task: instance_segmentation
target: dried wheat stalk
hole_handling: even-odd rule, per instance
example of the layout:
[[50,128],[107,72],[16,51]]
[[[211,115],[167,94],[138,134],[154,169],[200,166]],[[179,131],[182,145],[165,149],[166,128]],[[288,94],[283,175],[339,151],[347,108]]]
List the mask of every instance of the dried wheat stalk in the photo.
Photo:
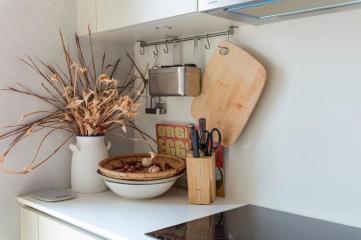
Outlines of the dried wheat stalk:
[[[127,126],[141,133],[142,138],[150,145],[148,139],[155,141],[131,122],[138,114],[138,107],[141,103],[141,96],[144,90],[146,79],[129,54],[127,55],[131,63],[131,67],[122,81],[114,79],[119,67],[120,58],[113,64],[105,65],[106,55],[102,57],[101,73],[97,75],[90,28],[89,31],[89,40],[91,55],[91,64],[86,63],[79,39],[75,34],[76,52],[76,59],[71,58],[70,49],[66,46],[62,32],[60,30],[60,36],[66,63],[66,71],[58,67],[44,62],[40,59],[29,57],[20,60],[37,72],[42,78],[41,86],[45,90],[42,95],[17,82],[17,87],[10,87],[2,90],[30,96],[41,100],[52,107],[54,111],[37,111],[22,115],[17,125],[6,127],[4,132],[0,133],[0,141],[11,139],[9,146],[0,157],[0,169],[6,172],[16,174],[25,174],[40,166],[56,154],[74,135],[87,136],[101,136],[110,131],[119,134],[116,130],[121,129],[125,133]],[[34,158],[21,170],[11,170],[4,167],[4,163],[9,153],[26,138],[39,131],[47,131],[37,148]],[[64,131],[70,134],[49,156],[41,160],[38,159],[39,152],[49,136],[58,131]],[[138,87],[135,83],[138,77],[142,80]],[[25,122],[30,116],[36,120]],[[133,73],[134,69],[138,72],[137,76]]]

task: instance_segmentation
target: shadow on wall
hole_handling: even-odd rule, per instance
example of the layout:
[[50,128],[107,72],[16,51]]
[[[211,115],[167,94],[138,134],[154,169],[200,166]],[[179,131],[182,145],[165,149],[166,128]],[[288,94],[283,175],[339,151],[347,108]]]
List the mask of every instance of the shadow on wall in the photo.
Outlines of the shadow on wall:
[[[257,145],[257,142],[261,140],[261,137],[267,127],[267,121],[274,113],[273,109],[278,104],[280,96],[285,86],[285,75],[281,68],[277,64],[273,63],[265,56],[259,52],[244,44],[238,43],[237,45],[244,49],[254,57],[265,67],[267,74],[267,78],[265,86],[258,102],[245,127],[237,141],[229,148],[225,148],[225,156],[226,186],[232,186],[229,184],[233,183],[234,179],[238,179],[234,175],[238,171],[234,169],[235,162],[244,161],[246,159],[239,159],[240,157],[231,150],[237,148],[237,152],[242,151],[242,149],[246,150],[250,145]],[[252,161],[252,157],[255,157],[253,152],[244,151],[241,158],[247,158],[248,161]],[[239,188],[250,188],[251,186],[245,182],[239,184]],[[247,178],[243,178],[251,182],[256,180],[257,176],[250,176]],[[252,189],[244,189],[239,192],[252,192]],[[247,174],[247,170],[242,170],[243,173]],[[256,193],[251,196],[257,198]]]
[[272,114],[273,106],[277,105],[279,95],[283,90],[285,80],[285,76],[282,71],[282,68],[280,68],[275,64],[268,60],[268,58],[263,55],[250,47],[242,44],[237,44],[253,56],[265,67],[267,74],[267,78],[266,83],[264,89],[256,106],[253,113],[252,113],[248,122],[239,138],[235,144],[242,142],[242,145],[247,144],[248,141],[254,141],[256,136],[260,136],[265,127],[267,127],[264,121]]

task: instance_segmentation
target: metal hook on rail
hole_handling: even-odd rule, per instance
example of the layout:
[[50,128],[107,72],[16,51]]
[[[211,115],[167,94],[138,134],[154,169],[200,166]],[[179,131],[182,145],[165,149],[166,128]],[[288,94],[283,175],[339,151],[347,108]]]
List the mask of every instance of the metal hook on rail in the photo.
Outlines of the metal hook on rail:
[[139,52],[140,50],[140,55],[144,55],[145,53],[145,48],[142,44],[140,47],[140,48]]
[[209,35],[207,33],[206,41],[207,39],[207,44],[205,44],[205,47],[206,49],[210,49],[211,47],[209,39]]
[[158,48],[157,43],[154,44],[155,50],[156,51],[153,50],[154,57],[158,56],[159,52]]
[[166,39],[165,46],[167,48],[163,49],[163,50],[165,54],[168,54],[169,52],[168,42]]

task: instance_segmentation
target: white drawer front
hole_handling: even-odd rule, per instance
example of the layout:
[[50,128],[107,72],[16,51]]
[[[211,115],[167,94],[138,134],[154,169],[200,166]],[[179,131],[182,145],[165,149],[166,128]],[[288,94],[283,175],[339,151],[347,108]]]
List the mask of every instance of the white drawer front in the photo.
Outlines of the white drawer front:
[[22,208],[21,211],[21,240],[38,240],[38,235],[39,219],[39,215],[31,210],[27,208]]
[[98,240],[100,239],[80,230],[59,221],[42,216],[39,216],[39,240],[94,240]]

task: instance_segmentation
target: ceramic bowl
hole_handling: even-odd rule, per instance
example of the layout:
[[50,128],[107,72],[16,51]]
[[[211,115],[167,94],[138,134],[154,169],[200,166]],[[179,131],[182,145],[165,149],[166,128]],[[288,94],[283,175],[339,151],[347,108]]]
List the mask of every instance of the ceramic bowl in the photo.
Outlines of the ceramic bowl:
[[116,194],[122,197],[132,199],[147,199],[154,198],[160,196],[169,190],[173,186],[177,179],[184,175],[184,172],[174,177],[159,180],[145,181],[136,181],[122,180],[110,178],[99,174],[104,180],[106,185]]

